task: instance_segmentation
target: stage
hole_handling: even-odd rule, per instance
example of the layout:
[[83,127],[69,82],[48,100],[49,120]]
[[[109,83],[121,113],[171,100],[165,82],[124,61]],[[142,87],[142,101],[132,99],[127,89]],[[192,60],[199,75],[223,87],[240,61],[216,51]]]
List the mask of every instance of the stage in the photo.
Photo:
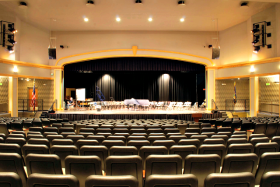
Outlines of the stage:
[[148,110],[144,111],[140,110],[135,111],[133,110],[123,109],[121,110],[103,110],[99,112],[95,110],[71,110],[57,111],[53,114],[49,114],[50,119],[51,118],[67,118],[71,121],[79,120],[92,119],[171,119],[186,120],[190,121],[194,120],[197,121],[202,118],[202,119],[209,118],[217,118],[221,117],[221,113],[211,113],[211,111],[203,110],[173,110],[169,111],[163,110]]

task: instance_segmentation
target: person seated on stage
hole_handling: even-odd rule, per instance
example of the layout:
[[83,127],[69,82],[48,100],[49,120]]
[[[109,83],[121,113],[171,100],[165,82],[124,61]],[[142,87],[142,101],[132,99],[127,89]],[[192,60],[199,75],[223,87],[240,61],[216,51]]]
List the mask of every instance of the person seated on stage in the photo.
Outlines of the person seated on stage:
[[70,99],[67,103],[68,109],[71,108],[75,107],[73,106],[75,105],[72,97],[70,97]]

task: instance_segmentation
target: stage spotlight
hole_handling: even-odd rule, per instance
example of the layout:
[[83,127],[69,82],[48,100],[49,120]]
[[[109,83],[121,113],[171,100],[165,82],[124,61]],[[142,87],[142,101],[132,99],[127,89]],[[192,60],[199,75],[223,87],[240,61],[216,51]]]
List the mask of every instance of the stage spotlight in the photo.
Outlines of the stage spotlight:
[[13,50],[13,46],[7,46],[7,50],[10,52],[14,51]]
[[252,43],[253,43],[253,45],[259,42],[259,36],[254,36],[254,39]]
[[183,1],[178,1],[178,5],[185,5],[185,2]]
[[185,20],[183,16],[181,19],[180,17],[180,22],[184,22]]
[[258,53],[260,49],[260,46],[254,46],[254,51],[252,52],[257,53]]
[[142,4],[142,1],[140,0],[136,0],[135,3],[138,4]]
[[151,18],[150,16],[148,19],[149,22],[152,22],[153,20],[152,16]]
[[212,45],[208,45],[208,48],[212,48]]
[[259,24],[255,24],[254,26],[253,24],[253,31],[252,29],[251,33],[256,33],[260,31],[259,28]]
[[121,18],[120,17],[116,17],[116,21],[119,22],[121,21]]
[[86,16],[84,19],[85,22],[88,22],[89,20]]
[[8,42],[12,44],[15,44],[17,42],[15,41],[14,40],[14,36],[12,35],[8,35]]
[[14,28],[14,24],[8,24],[8,30],[13,33],[16,33],[18,31]]

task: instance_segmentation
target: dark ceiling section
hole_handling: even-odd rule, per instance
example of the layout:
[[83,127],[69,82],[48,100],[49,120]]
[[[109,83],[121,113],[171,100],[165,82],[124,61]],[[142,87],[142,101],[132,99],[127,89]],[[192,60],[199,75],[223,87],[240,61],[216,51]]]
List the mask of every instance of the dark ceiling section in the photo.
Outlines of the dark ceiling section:
[[65,72],[69,72],[90,73],[96,71],[102,72],[123,71],[151,71],[172,72],[176,71],[189,72],[205,72],[205,66],[203,65],[192,63],[166,59],[151,58],[135,57],[127,57],[123,58],[112,58],[96,60],[70,64],[64,67]]

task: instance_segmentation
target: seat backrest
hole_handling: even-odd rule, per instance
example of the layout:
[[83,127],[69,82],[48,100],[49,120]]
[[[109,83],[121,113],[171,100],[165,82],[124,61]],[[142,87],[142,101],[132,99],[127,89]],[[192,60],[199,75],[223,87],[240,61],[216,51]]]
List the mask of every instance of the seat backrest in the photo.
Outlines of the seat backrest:
[[243,187],[254,187],[255,185],[254,177],[252,173],[247,173],[247,172],[245,173],[214,173],[207,176],[205,180],[205,187],[217,187],[215,186],[224,187],[234,186]]
[[27,178],[26,174],[24,170],[22,158],[19,154],[15,153],[0,153],[0,172],[12,172],[16,173],[20,177],[22,184],[23,187],[26,187],[26,182]]
[[155,174],[151,175],[147,178],[146,179],[145,183],[145,187],[162,187],[164,183],[164,186],[182,186],[193,187],[197,187],[198,185],[198,181],[195,175],[191,174],[179,175],[158,175]]
[[200,145],[200,140],[198,139],[181,139],[178,143],[178,145],[194,145],[198,148]]
[[105,146],[99,146],[85,145],[80,148],[80,155],[94,155],[98,156],[101,160],[102,171],[103,169],[104,171],[104,166],[105,160],[108,156],[108,148]]
[[200,141],[200,145],[203,143],[204,139],[208,138],[208,136],[206,135],[193,135],[189,138],[194,139],[199,139]]
[[138,149],[134,146],[112,146],[110,149],[110,155],[138,155]]
[[4,172],[6,173],[2,172],[4,173],[0,173],[0,183],[1,187],[22,187],[22,183],[20,177],[19,178],[18,174],[11,172]]
[[5,123],[0,123],[0,133],[4,133],[7,137],[9,134],[9,130],[8,132],[7,124]]
[[190,155],[191,154],[197,154],[197,147],[194,145],[173,145],[170,149],[169,154],[177,154],[181,156],[182,160],[182,167],[184,167],[184,164],[186,156]]
[[118,187],[139,187],[138,180],[133,176],[104,176],[92,175],[88,177],[85,184],[85,187],[111,187],[116,185],[116,183]]
[[65,166],[65,162],[64,162],[66,157],[70,155],[78,155],[78,150],[76,146],[72,145],[53,145],[50,149],[50,153],[53,154],[55,154],[59,156],[61,160],[61,164],[64,169]]
[[57,132],[58,134],[58,128],[56,127],[46,127],[45,129],[44,127],[44,132]]
[[277,132],[278,124],[276,123],[271,122],[267,123],[267,128],[265,133],[267,137],[271,138],[270,139],[274,136],[275,136]]
[[254,146],[250,143],[236,143],[238,144],[232,143],[234,144],[230,144],[228,147],[228,154],[233,153],[233,154],[236,153],[254,153]]
[[253,138],[250,140],[250,144],[251,142],[253,146],[254,144],[254,146],[258,143],[265,142],[269,142],[269,138],[267,137],[255,137],[257,138]]
[[199,154],[218,154],[220,156],[222,161],[223,161],[224,158],[226,153],[226,149],[225,145],[221,144],[202,144],[199,148]]
[[32,174],[28,177],[27,186],[28,187],[39,187],[37,186],[44,187],[61,187],[59,186],[66,187],[79,187],[79,182],[77,178],[73,175],[63,175],[51,174],[47,175],[43,174],[39,174],[35,173],[37,174]]
[[40,139],[34,138],[32,138],[28,140],[28,144],[41,144],[45,145],[49,147],[50,145],[49,140],[45,138],[38,138]]
[[146,158],[150,155],[164,155],[168,154],[168,149],[164,146],[142,146],[140,149],[139,154],[143,161],[143,167],[145,170],[145,164]]
[[206,138],[205,140],[204,138],[203,144],[221,144],[225,145],[225,142],[223,138]]
[[189,127],[191,128],[186,128],[185,132],[188,133],[198,133],[199,135],[200,131],[200,128],[199,127],[193,128],[195,127]]
[[21,157],[22,153],[20,145],[11,143],[0,143],[0,153],[16,153],[20,155]]
[[102,145],[104,145],[109,149],[113,146],[125,146],[125,145],[124,141],[120,140],[104,140],[102,143]]
[[83,135],[67,135],[66,138],[69,139],[73,140],[73,141],[75,145],[77,141],[85,138]]
[[252,134],[249,136],[249,140],[251,140],[253,138],[266,137],[265,134]]
[[99,142],[97,140],[89,139],[79,139],[76,143],[77,148],[79,149],[84,145],[99,145]]
[[49,153],[49,149],[48,146],[41,144],[25,144],[22,148],[22,152],[25,157],[29,154],[31,153],[40,154],[47,154]]
[[86,178],[91,175],[102,175],[101,164],[101,159],[97,156],[85,156],[69,155],[71,156],[67,156],[65,160],[65,168],[66,174],[71,174],[75,176],[76,176],[79,181],[80,185],[80,187],[84,187],[85,185]]
[[26,145],[26,140],[23,138],[15,138],[9,137],[7,138],[6,139],[6,143],[14,143],[20,145],[22,147],[25,143]]
[[266,132],[266,124],[265,123],[261,123],[259,122],[255,124],[254,133],[255,134],[263,134],[261,133],[265,134]]
[[61,160],[59,157],[59,156],[52,154],[33,154],[31,153],[26,156],[26,164],[28,175],[35,173],[48,174],[62,174],[61,161]]
[[61,134],[63,132],[75,132],[73,127],[62,127],[57,130],[59,130],[59,134]]
[[188,155],[185,160],[184,173],[185,174],[194,174],[198,179],[198,185],[199,187],[203,187],[205,178],[210,174],[213,173],[218,173],[220,172],[221,160],[220,156],[216,154],[205,154],[201,155]]
[[142,146],[149,146],[150,144],[151,143],[147,140],[130,140],[129,142],[128,140],[127,146],[135,146],[138,150],[139,151]]
[[255,177],[255,184],[258,185],[260,184],[261,179],[263,175],[264,174],[271,171],[280,171],[280,153],[278,152],[273,152],[269,153],[263,153],[260,158],[260,160],[257,171]]
[[105,140],[105,136],[103,135],[90,135],[86,138],[89,139],[94,139],[98,141],[101,146],[101,143]]
[[142,170],[143,170],[142,165],[142,160],[140,156],[136,155],[133,155],[129,156],[111,156],[107,157],[106,162],[106,167],[105,169],[106,175],[113,175],[111,176],[118,175],[131,175],[135,177],[138,181],[139,183],[139,187],[142,187],[142,181],[143,177]]
[[153,174],[161,174],[165,175],[168,174],[172,175],[178,174],[182,174],[182,159],[180,155],[151,155],[146,158],[146,163],[145,176],[148,177]]
[[278,171],[271,171],[273,172],[268,172],[263,175],[261,179],[260,186],[263,187],[275,187],[280,186],[280,172]]
[[222,173],[233,173],[248,172],[253,173],[251,174],[255,175],[258,163],[258,156],[254,153],[248,153],[246,154],[227,154],[224,159],[222,170]]
[[279,150],[279,146],[276,142],[273,142],[269,143],[257,143],[255,146],[255,152],[260,158],[262,154],[266,152],[278,152]]
[[275,142],[278,143],[279,147],[280,145],[280,136],[274,136],[271,141],[271,142]]
[[74,143],[72,139],[53,139],[52,141],[52,145],[74,145]]
[[164,146],[169,150],[171,146],[175,145],[175,141],[173,140],[155,140],[152,145],[155,146]]
[[248,143],[247,139],[245,138],[229,138],[227,144],[228,146],[232,144],[236,144],[239,143],[237,144],[244,143]]

